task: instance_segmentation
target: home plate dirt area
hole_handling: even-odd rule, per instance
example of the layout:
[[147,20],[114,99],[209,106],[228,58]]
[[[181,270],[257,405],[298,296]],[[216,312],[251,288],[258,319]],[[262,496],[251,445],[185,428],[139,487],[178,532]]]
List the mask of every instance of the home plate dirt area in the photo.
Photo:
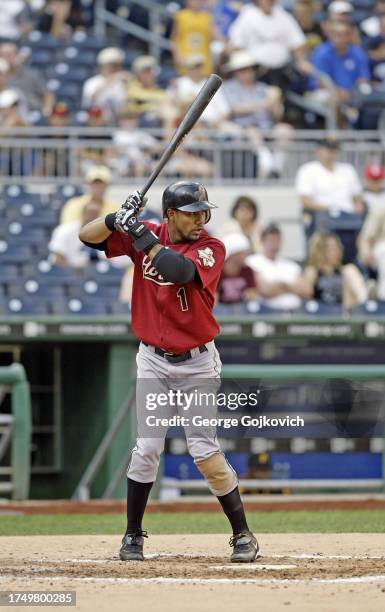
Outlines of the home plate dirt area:
[[238,610],[280,610],[292,605],[297,610],[352,611],[365,608],[365,612],[385,610],[385,534],[264,534],[260,536],[261,555],[253,564],[229,564],[228,535],[177,535],[151,536],[145,543],[146,560],[142,562],[121,562],[118,558],[120,538],[116,536],[22,536],[0,538],[0,590],[75,590],[77,594],[77,608],[85,610],[125,610],[129,608],[133,610],[147,610],[153,607],[154,612],[166,610]]

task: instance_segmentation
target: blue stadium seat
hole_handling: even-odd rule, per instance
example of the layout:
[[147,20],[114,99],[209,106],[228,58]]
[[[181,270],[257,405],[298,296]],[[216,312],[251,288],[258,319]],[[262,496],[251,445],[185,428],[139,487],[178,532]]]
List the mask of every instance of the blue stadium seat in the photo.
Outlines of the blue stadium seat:
[[178,74],[175,68],[171,66],[166,65],[162,65],[161,68],[160,73],[157,80],[160,87],[163,88],[167,88],[169,85],[171,80],[177,78],[175,77],[179,75]]
[[232,304],[226,304],[218,303],[215,307],[214,311],[215,315],[229,316],[260,315],[271,315],[282,314],[282,311],[272,308],[260,302],[253,301],[248,303],[244,302]]
[[63,285],[50,285],[36,279],[30,279],[16,284],[12,283],[8,283],[7,288],[9,297],[24,299],[29,298],[41,298],[46,301],[59,300],[63,300],[66,296],[66,292]]
[[41,228],[42,227],[51,228],[58,223],[58,214],[56,210],[54,210],[47,206],[36,206],[32,204],[21,204],[23,205],[6,208],[5,215],[9,222],[13,221],[15,222],[19,222],[29,227]]
[[57,60],[67,62],[71,64],[80,65],[91,67],[95,67],[96,72],[96,52],[88,49],[79,49],[73,46],[68,46],[63,52],[63,53],[56,56]]
[[96,52],[106,46],[106,42],[102,39],[92,35],[88,34],[83,31],[78,31],[73,34],[72,38],[69,42],[69,44],[75,47],[96,51]]
[[70,285],[79,282],[79,276],[76,271],[68,268],[64,268],[57,266],[46,260],[41,260],[36,264],[34,263],[24,266],[24,277],[26,280],[35,279],[37,282],[46,284],[55,285],[66,284]]
[[133,49],[126,49],[125,52],[124,68],[126,69],[130,69],[134,60],[142,54],[141,52]]
[[49,34],[34,30],[27,35],[26,44],[32,48],[47,49],[52,49],[54,50],[61,46],[61,42],[57,39]]
[[50,65],[54,61],[55,53],[50,49],[33,48],[31,51],[30,60],[31,65],[41,70]]
[[381,315],[382,317],[385,313],[385,301],[369,300],[366,303],[355,308],[353,312],[356,315],[369,315],[376,316]]
[[85,66],[71,65],[65,62],[61,62],[55,65],[50,76],[57,78],[62,82],[69,80],[73,82],[79,82],[82,86],[85,80],[86,80],[91,76],[92,72],[89,67]]
[[129,304],[116,301],[117,302],[113,302],[110,304],[110,308],[111,314],[116,315],[129,315],[130,313],[130,308]]
[[68,299],[70,300],[56,301],[51,304],[53,314],[60,315],[107,315],[109,311],[108,306],[103,301],[85,301],[75,298]]
[[95,264],[88,267],[85,271],[84,276],[84,280],[94,280],[100,285],[115,285],[120,282],[123,275],[124,271],[123,269],[112,266],[107,260],[101,260]]
[[9,283],[17,281],[19,274],[18,268],[16,264],[4,264],[2,260],[0,254],[0,283]]
[[32,255],[31,247],[26,245],[13,245],[9,242],[0,238],[0,257],[1,267],[4,264],[24,264],[31,261]]
[[63,203],[69,199],[76,196],[81,195],[83,191],[80,186],[68,183],[62,186],[58,187],[54,193],[52,194],[54,198],[59,198]]
[[332,316],[342,316],[342,306],[337,304],[325,304],[321,302],[314,300],[310,300],[305,303],[300,310],[299,309],[300,314]]
[[40,299],[27,299],[11,298],[3,304],[3,307],[0,306],[0,309],[3,308],[3,314],[12,315],[49,315],[49,309],[47,303],[46,303]]
[[18,221],[11,221],[6,228],[7,234],[4,238],[14,244],[26,244],[37,245],[47,242],[47,236],[45,230],[41,227],[30,226],[30,224],[23,224]]
[[24,196],[26,192],[24,186],[20,185],[13,184],[11,185],[6,186],[2,189],[1,196],[7,199],[14,200],[16,200]]
[[120,283],[110,285],[102,284],[102,285],[93,279],[89,279],[80,284],[69,287],[68,293],[69,297],[78,298],[82,300],[95,299],[101,299],[107,301],[117,301],[119,297]]

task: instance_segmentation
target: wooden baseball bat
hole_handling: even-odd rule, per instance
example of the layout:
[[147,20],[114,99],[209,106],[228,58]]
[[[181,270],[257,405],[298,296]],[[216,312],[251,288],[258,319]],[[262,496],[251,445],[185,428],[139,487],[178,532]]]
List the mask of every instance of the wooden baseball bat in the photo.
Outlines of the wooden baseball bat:
[[199,92],[186,113],[182,121],[176,130],[172,138],[152,172],[147,181],[140,191],[143,198],[164,167],[181,143],[184,137],[189,133],[204,111],[215,94],[222,84],[222,80],[217,74],[211,74]]

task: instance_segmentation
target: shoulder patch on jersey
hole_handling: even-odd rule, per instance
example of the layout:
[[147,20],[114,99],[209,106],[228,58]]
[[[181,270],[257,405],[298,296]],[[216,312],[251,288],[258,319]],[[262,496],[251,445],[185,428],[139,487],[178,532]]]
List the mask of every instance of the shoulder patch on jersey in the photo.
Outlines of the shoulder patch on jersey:
[[197,253],[200,261],[198,262],[200,263],[205,267],[210,267],[210,268],[214,266],[216,261],[214,255],[213,251],[210,247],[206,247],[203,249],[198,249]]

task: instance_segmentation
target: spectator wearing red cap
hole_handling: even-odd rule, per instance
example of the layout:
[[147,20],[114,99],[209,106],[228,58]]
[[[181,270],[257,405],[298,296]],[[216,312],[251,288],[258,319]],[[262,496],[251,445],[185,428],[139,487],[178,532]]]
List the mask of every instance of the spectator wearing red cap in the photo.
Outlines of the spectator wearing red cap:
[[[372,205],[368,204],[369,200],[366,199],[369,209],[369,213],[366,219],[357,241],[359,257],[363,264],[372,270],[377,271],[378,280],[377,285],[377,297],[382,300],[385,300],[385,192],[383,188],[383,183],[385,176],[385,168],[379,164],[370,164],[365,170],[365,176],[367,189],[366,193],[370,193],[372,199]],[[368,189],[369,184],[372,188],[371,192]],[[382,205],[379,198],[382,197]]]
[[378,162],[372,162],[366,166],[364,172],[365,182],[365,186],[363,194],[363,198],[369,212],[385,208],[385,190],[384,186],[385,172],[385,167]]

